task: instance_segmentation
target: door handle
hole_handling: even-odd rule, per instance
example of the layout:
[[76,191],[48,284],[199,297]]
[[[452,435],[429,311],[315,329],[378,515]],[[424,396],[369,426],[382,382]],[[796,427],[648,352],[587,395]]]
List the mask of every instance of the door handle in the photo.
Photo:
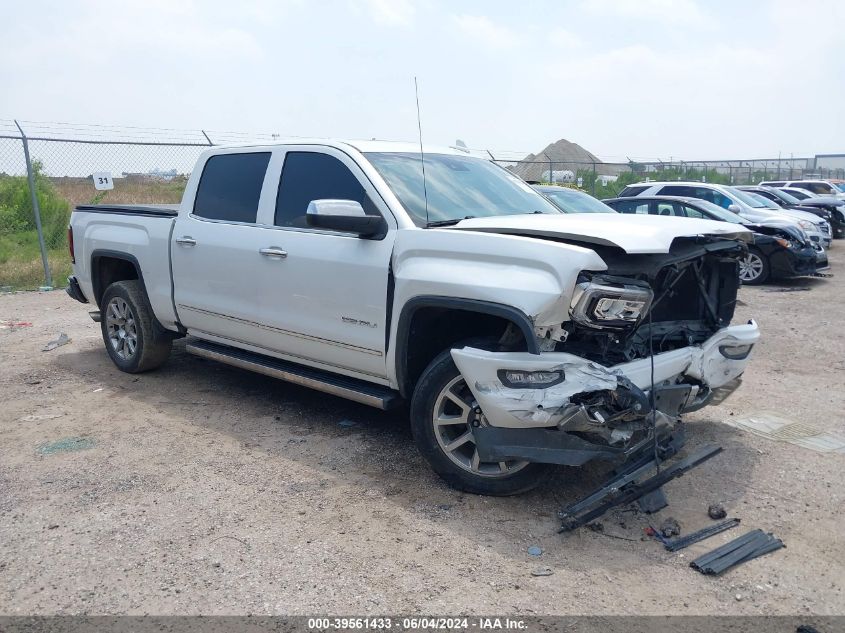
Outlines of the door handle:
[[283,259],[287,257],[287,252],[282,249],[283,248],[272,246],[274,247],[270,247],[259,249],[259,253],[264,256],[272,258],[276,258]]
[[175,239],[175,243],[185,246],[196,246],[196,240],[189,236],[183,236]]

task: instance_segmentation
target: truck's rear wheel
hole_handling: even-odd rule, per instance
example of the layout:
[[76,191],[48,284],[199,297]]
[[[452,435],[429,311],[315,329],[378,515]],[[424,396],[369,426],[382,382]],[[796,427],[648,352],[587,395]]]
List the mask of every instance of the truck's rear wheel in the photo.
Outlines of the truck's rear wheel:
[[107,287],[101,301],[101,329],[107,352],[114,363],[120,370],[129,373],[138,373],[157,368],[166,361],[171,351],[172,337],[157,322],[145,293],[139,281],[134,280],[116,282]]
[[466,383],[452,360],[450,351],[446,350],[433,360],[418,381],[411,403],[411,428],[417,447],[435,471],[452,487],[471,493],[500,496],[516,494],[530,490],[543,481],[549,469],[547,465],[515,460],[496,462],[481,462],[473,438],[473,423],[483,423],[483,415]]

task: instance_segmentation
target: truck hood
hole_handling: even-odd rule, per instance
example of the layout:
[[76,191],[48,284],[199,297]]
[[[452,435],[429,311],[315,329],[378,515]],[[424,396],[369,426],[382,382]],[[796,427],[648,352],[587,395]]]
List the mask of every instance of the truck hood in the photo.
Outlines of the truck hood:
[[563,240],[617,247],[630,254],[668,253],[675,238],[704,235],[752,241],[752,234],[744,227],[729,223],[698,219],[665,216],[609,214],[534,214],[499,216],[463,220],[448,229],[487,232]]

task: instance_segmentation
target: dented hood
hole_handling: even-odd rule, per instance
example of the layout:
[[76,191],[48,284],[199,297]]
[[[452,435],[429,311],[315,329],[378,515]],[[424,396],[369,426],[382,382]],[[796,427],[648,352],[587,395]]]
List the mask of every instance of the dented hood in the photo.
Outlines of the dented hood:
[[618,247],[631,254],[668,253],[673,241],[677,238],[704,235],[752,241],[752,233],[742,226],[725,222],[668,216],[613,214],[535,214],[496,216],[463,220],[449,229],[478,231],[564,240]]

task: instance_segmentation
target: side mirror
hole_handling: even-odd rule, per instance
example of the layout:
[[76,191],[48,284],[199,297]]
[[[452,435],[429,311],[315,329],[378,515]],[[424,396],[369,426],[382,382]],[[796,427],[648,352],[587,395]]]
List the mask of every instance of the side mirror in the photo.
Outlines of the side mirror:
[[386,230],[385,220],[380,216],[366,215],[363,208],[359,202],[350,200],[321,199],[311,201],[307,207],[306,218],[308,226],[341,232],[353,233],[361,237],[373,238],[383,236]]
[[738,214],[742,211],[738,204],[737,206],[736,204],[733,204],[729,205],[727,210],[728,210],[734,213]]

